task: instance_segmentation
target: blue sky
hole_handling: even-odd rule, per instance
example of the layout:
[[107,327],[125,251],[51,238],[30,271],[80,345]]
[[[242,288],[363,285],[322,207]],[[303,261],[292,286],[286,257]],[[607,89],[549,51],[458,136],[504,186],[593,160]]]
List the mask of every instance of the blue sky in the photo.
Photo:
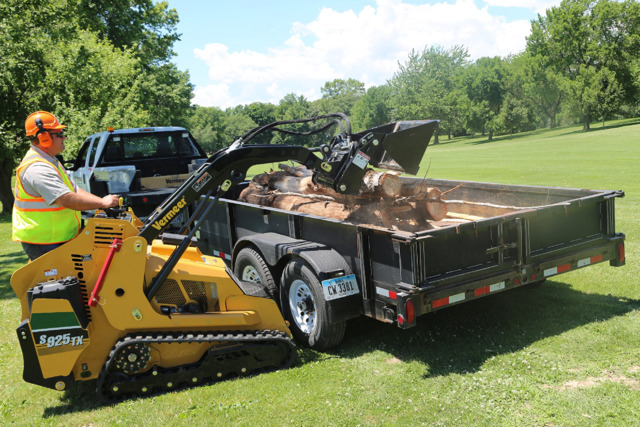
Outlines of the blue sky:
[[290,92],[302,95],[311,100],[319,98],[323,84],[336,78],[355,78],[368,86],[384,84],[407,58],[411,48],[419,51],[428,46],[438,45],[447,48],[457,45],[466,46],[472,59],[484,56],[504,56],[522,51],[530,28],[530,21],[550,7],[559,5],[561,0],[389,0],[288,0],[169,0],[169,7],[177,10],[180,20],[177,31],[183,35],[174,47],[177,55],[174,60],[180,70],[188,70],[195,88],[194,104],[224,108],[255,102],[277,102]]

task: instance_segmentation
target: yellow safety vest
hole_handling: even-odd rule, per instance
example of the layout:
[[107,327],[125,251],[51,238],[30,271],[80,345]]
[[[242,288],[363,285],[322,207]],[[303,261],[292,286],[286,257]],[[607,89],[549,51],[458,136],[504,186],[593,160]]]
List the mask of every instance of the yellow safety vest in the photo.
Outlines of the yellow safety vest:
[[27,243],[40,244],[50,244],[67,242],[76,236],[80,229],[80,212],[60,206],[50,205],[41,197],[34,196],[26,192],[21,181],[21,171],[35,162],[43,162],[53,167],[70,190],[74,192],[74,187],[64,168],[60,165],[56,166],[31,148],[21,162],[16,171],[15,198],[12,215],[13,223],[13,240]]

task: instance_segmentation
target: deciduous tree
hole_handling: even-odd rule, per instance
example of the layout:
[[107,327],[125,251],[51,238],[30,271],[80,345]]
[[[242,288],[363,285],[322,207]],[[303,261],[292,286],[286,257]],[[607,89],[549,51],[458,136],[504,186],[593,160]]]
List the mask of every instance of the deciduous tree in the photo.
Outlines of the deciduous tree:
[[12,171],[28,147],[23,125],[28,114],[37,110],[53,111],[68,128],[68,146],[65,156],[70,157],[84,137],[108,126],[118,127],[185,123],[192,87],[187,73],[179,71],[170,61],[172,44],[178,37],[175,31],[177,16],[174,10],[169,10],[165,2],[155,3],[151,0],[84,1],[80,0],[5,0],[0,3],[0,34],[4,35],[0,48],[0,148],[0,200],[4,212],[9,211],[14,203],[11,185]]
[[[397,117],[411,120],[436,118],[442,120],[441,125],[445,131],[453,125],[453,118],[457,115],[455,103],[458,77],[460,73],[467,64],[468,53],[465,47],[455,46],[450,49],[432,46],[419,53],[415,51],[411,52],[407,61],[399,66],[399,71],[395,73],[390,82],[393,92],[393,106]],[[434,143],[438,143],[437,134]]]
[[566,86],[579,105],[576,110],[580,112],[584,129],[588,130],[594,113],[597,109],[594,101],[597,97],[594,92],[600,87],[611,90],[615,85],[598,85],[605,80],[610,82],[611,72],[619,85],[616,97],[620,96],[625,102],[633,102],[637,97],[640,88],[633,76],[632,64],[638,57],[640,50],[640,5],[637,1],[587,0],[563,0],[560,6],[549,8],[544,16],[539,15],[532,23],[532,31],[527,40],[527,51],[532,57],[543,58],[545,62],[544,67],[552,70],[564,78]]

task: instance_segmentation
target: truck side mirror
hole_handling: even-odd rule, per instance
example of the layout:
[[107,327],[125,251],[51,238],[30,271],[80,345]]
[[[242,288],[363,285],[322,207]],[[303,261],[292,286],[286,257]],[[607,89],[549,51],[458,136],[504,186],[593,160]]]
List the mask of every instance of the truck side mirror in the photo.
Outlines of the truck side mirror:
[[62,163],[64,167],[66,170],[70,170],[72,171],[76,170],[75,166],[75,162],[73,161],[66,161]]
[[54,155],[57,159],[63,166],[66,170],[75,170],[74,165],[75,167],[75,159],[67,160],[65,160],[61,154]]

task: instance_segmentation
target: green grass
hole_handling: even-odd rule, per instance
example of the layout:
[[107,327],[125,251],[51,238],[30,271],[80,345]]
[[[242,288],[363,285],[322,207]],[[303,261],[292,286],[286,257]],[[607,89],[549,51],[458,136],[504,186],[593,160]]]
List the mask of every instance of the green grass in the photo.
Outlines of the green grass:
[[10,241],[10,217],[0,217],[0,235],[4,242],[0,250],[0,417],[5,423],[71,425],[153,424],[312,425],[567,425],[571,426],[637,425],[640,418],[640,274],[638,265],[640,229],[637,218],[640,206],[640,120],[626,120],[585,134],[576,127],[540,131],[487,142],[485,138],[462,138],[429,147],[420,176],[518,184],[625,190],[626,198],[616,200],[617,230],[626,233],[627,265],[617,269],[602,264],[561,275],[535,289],[519,289],[456,306],[419,319],[419,326],[406,331],[365,318],[350,322],[345,340],[338,350],[324,353],[299,349],[300,363],[288,370],[104,406],[93,395],[94,383],[82,383],[74,390],[61,393],[27,384],[21,380],[22,360],[15,332],[19,319],[19,305],[9,286],[10,273],[26,261],[19,245]]

